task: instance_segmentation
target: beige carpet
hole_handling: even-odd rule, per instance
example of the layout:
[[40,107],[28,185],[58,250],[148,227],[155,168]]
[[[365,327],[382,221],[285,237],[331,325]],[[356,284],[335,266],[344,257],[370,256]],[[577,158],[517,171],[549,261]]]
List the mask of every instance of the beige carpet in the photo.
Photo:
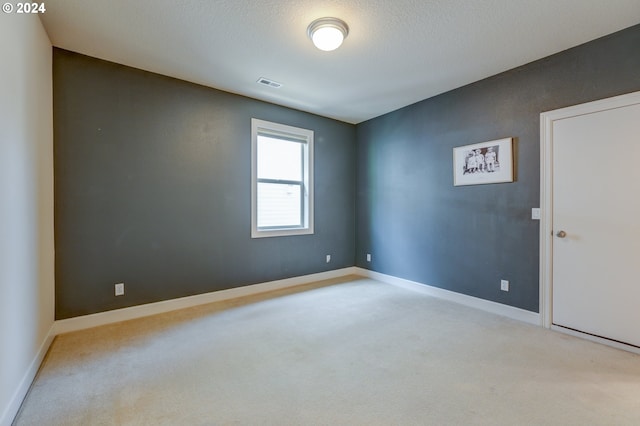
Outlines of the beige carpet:
[[18,417],[16,425],[597,425],[640,425],[640,356],[365,279],[352,277],[252,298],[213,304],[63,335],[56,339]]

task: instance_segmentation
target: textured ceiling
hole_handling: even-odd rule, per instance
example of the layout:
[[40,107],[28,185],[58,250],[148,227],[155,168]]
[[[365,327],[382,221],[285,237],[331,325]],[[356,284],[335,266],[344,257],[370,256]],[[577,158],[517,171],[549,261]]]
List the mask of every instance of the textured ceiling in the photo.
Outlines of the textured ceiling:
[[[48,0],[46,13],[41,18],[54,46],[119,63],[356,124],[413,103],[566,49],[627,27],[640,23],[640,0],[355,0],[333,1],[313,0]],[[332,53],[316,50],[306,35],[307,24],[322,16],[336,16],[348,22],[350,32],[342,47]],[[255,82],[261,76],[284,84],[279,90]]]

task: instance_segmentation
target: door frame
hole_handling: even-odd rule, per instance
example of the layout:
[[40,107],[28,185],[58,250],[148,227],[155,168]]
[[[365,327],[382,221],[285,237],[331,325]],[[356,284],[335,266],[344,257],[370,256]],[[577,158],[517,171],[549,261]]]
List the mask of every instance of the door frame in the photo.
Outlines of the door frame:
[[552,298],[553,282],[553,200],[553,125],[555,121],[617,108],[640,104],[640,91],[563,108],[540,113],[540,221],[540,239],[539,296],[541,325],[546,328],[552,328],[552,310],[553,302]]

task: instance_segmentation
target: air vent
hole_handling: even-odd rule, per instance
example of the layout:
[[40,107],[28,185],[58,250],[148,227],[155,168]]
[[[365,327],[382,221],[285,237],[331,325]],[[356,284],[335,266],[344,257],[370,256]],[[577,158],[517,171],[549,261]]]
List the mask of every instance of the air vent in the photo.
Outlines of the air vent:
[[262,77],[260,77],[257,81],[258,83],[274,88],[278,88],[282,87],[282,84],[266,78]]

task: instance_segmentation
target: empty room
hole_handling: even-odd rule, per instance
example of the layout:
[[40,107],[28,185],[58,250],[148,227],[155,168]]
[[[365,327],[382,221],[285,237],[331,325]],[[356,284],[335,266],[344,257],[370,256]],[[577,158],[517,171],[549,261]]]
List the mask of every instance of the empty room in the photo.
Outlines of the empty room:
[[114,1],[46,0],[42,2],[3,2],[0,28],[0,425],[640,425],[640,226],[640,200],[635,194],[640,171],[635,162],[640,156],[640,0],[288,1]]

